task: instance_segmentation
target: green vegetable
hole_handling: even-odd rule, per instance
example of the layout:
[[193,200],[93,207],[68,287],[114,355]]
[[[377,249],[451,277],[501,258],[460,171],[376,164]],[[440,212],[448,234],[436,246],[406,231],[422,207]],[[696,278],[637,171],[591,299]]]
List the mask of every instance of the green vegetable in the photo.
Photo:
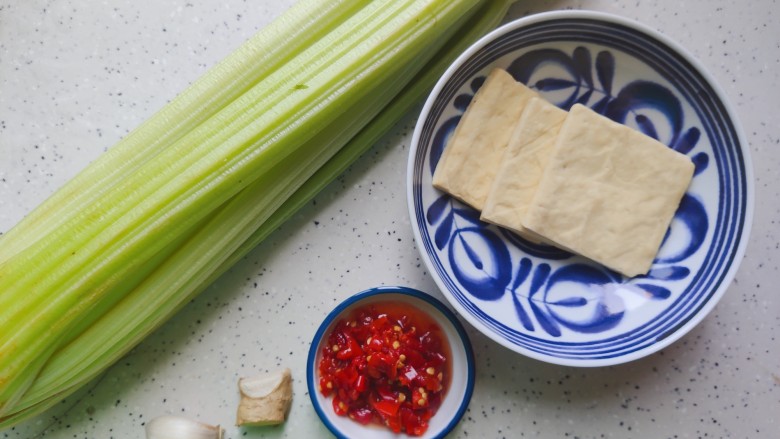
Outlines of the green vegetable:
[[376,0],[370,3],[355,1],[305,0],[247,43],[59,191],[0,240],[0,429],[42,411],[102,372],[251,249],[353,161],[417,103],[457,53],[500,20],[508,5],[508,1],[450,0]]
[[24,220],[0,237],[0,263],[41,237],[54,230],[78,212],[79,207],[96,201],[117,182],[134,172],[144,163],[150,160],[165,147],[183,136],[208,119],[291,60],[303,49],[326,35],[358,10],[366,2],[359,0],[301,0],[283,15],[256,34],[149,119],[101,156],[30,213]]

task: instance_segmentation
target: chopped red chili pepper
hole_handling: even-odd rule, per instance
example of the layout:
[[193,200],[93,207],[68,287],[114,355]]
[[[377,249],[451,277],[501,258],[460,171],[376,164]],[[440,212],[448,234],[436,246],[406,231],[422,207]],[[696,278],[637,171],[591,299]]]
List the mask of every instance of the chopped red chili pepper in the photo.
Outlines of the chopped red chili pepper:
[[427,430],[429,421],[439,408],[446,389],[450,373],[448,361],[449,347],[439,327],[429,316],[414,308],[393,303],[376,303],[355,310],[349,318],[337,322],[323,347],[319,368],[321,393],[325,396],[333,396],[333,409],[339,416],[346,416],[365,425],[372,422],[386,426],[395,432],[404,432],[409,435],[420,436]]

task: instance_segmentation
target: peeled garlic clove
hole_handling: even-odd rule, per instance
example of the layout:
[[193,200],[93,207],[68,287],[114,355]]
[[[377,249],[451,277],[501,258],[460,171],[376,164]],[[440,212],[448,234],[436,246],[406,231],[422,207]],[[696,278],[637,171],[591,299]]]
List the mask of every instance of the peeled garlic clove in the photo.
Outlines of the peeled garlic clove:
[[290,369],[286,368],[269,374],[240,379],[238,385],[241,396],[237,416],[237,426],[248,425],[252,426],[273,425],[279,424],[284,422],[292,400],[292,382]]
[[215,426],[203,423],[186,417],[169,415],[164,415],[156,418],[149,422],[145,427],[147,439],[222,439],[223,431],[219,425]]

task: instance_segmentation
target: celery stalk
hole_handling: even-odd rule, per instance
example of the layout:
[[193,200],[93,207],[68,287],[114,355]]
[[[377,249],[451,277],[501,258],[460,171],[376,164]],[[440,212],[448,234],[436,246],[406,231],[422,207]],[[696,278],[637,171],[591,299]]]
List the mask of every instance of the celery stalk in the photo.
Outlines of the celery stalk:
[[[119,181],[95,201],[50,232],[4,261],[0,267],[0,320],[0,416],[10,415],[38,368],[27,365],[38,364],[62,343],[61,334],[70,334],[76,323],[97,307],[116,302],[157,273],[176,252],[178,242],[188,243],[215,212],[240,192],[262,178],[271,179],[286,172],[282,164],[338,119],[340,107],[353,107],[367,98],[381,95],[380,91],[419,60],[428,59],[451,27],[473,10],[478,0],[375,1],[354,14],[323,39],[327,47],[318,46],[319,41],[301,53],[310,63],[292,60],[265,78],[273,85],[282,84],[282,89],[271,88],[264,80]],[[175,272],[163,270],[159,278],[171,280]],[[266,195],[281,202],[287,196],[283,193]]]
[[[72,344],[64,348],[54,356],[19,406],[34,413],[29,407],[46,408],[46,395],[56,394],[56,398],[49,397],[49,404],[58,401],[64,389],[75,389],[95,376],[123,355],[151,331],[156,328],[183,305],[241,258],[338,175],[418,103],[450,62],[471,43],[498,23],[508,9],[508,2],[487,2],[460,31],[388,106],[322,167],[318,170],[245,241],[212,273],[195,288],[192,281],[182,289],[186,294],[176,293],[163,301],[150,303],[141,292],[134,292],[103,317],[86,333]],[[212,248],[199,249],[208,253],[184,263],[187,267],[213,262]],[[246,204],[251,205],[263,204],[261,192],[249,191],[251,198]],[[231,233],[234,220],[230,214],[217,221],[222,224],[230,223],[222,233]],[[78,354],[88,350],[94,354],[92,364],[85,364]],[[126,315],[132,315],[143,323],[125,322]],[[187,250],[188,255],[197,254],[198,250]],[[172,281],[182,280],[183,275]],[[209,233],[221,233],[217,229]],[[298,180],[297,174],[291,181]]]
[[[157,155],[156,160],[134,170],[132,175],[117,184],[109,195],[77,212],[77,216],[51,233],[47,240],[42,240],[15,258],[17,266],[34,266],[36,270],[21,270],[10,267],[5,271],[21,274],[21,278],[3,277],[0,288],[11,283],[20,290],[36,283],[41,295],[30,294],[21,299],[12,295],[0,296],[0,318],[15,314],[21,320],[29,308],[66,276],[89,281],[92,285],[81,285],[82,290],[110,290],[119,295],[139,282],[146,272],[139,266],[161,251],[170,251],[172,240],[193,230],[200,218],[224,200],[202,197],[200,187],[210,184],[208,177],[226,175],[231,171],[208,168],[201,173],[194,173],[196,155],[189,146],[197,142],[202,157],[211,155],[216,148],[227,145],[239,149],[257,135],[258,127],[289,126],[278,118],[263,122],[257,120],[267,108],[275,108],[283,98],[290,97],[295,84],[307,82],[324,65],[331,64],[371,35],[371,31],[383,23],[376,18],[385,5],[377,1],[355,13],[337,28],[343,31],[329,33],[293,58],[285,68],[274,72],[264,81]],[[135,256],[132,261],[121,260],[103,270],[104,278],[87,271],[96,269],[90,260],[95,252],[114,247],[119,257],[129,253]],[[185,202],[170,198],[177,193],[165,183],[174,180],[182,197],[195,193],[195,199],[213,204],[188,205],[193,209],[186,213],[178,211],[179,219],[171,218],[171,210],[165,210],[166,204],[184,208]],[[224,157],[211,157],[204,164],[220,164],[230,160]],[[138,241],[141,237],[148,239],[135,245],[137,254],[128,249],[130,240]],[[135,231],[159,231],[155,238]],[[307,99],[303,91],[296,91],[298,102]],[[138,216],[139,212],[160,213],[144,218]],[[273,166],[273,159],[265,159],[262,166]],[[47,273],[48,284],[41,284],[42,273]],[[384,14],[397,13],[397,8],[386,8]],[[76,297],[71,302],[62,304],[61,308],[72,307]],[[57,242],[56,252],[52,252],[50,242]],[[236,193],[240,186],[227,187]],[[287,114],[287,118],[294,121],[297,116]],[[41,325],[53,324],[35,319]],[[62,300],[72,296],[60,294]],[[57,302],[49,302],[49,306],[57,306]],[[233,176],[242,178],[236,171]],[[137,273],[134,278],[127,273]],[[104,264],[111,261],[104,257]]]
[[97,159],[26,216],[24,220],[0,237],[0,263],[41,237],[63,224],[70,216],[61,213],[75,214],[79,207],[95,201],[118,181],[155,156],[163,147],[180,138],[211,117],[274,71],[288,62],[305,47],[322,38],[335,26],[342,23],[365,2],[358,0],[301,0],[283,15],[253,36],[153,116]]
[[[148,235],[133,232],[140,230],[151,232],[165,228],[165,235],[156,237],[153,245],[135,245],[141,260],[168,244],[167,240],[190,227],[205,214],[282,158],[288,148],[281,146],[267,147],[272,139],[295,126],[298,118],[314,102],[325,102],[328,95],[337,93],[343,78],[349,78],[348,70],[362,68],[351,63],[370,62],[372,53],[381,53],[383,45],[377,44],[377,34],[389,17],[377,17],[385,7],[388,14],[397,13],[402,4],[385,0],[385,4],[373,1],[340,27],[350,31],[333,32],[309,47],[282,69],[278,69],[267,79],[177,141],[115,185],[107,195],[77,212],[77,216],[8,261],[0,282],[0,289],[13,282],[15,288],[22,289],[37,284],[37,291],[44,293],[65,276],[77,277],[73,270],[88,266],[92,253],[114,246],[120,255],[128,253],[128,240],[136,241]],[[33,293],[21,300],[5,301],[0,296],[0,318],[23,308],[41,297]],[[313,125],[303,135],[315,134],[322,126]],[[297,84],[306,84],[310,89],[291,92]],[[39,283],[43,273],[59,273],[43,278],[44,284]],[[95,276],[80,276],[94,283]],[[16,267],[33,267],[33,270],[20,270]],[[169,223],[176,227],[172,234]],[[360,45],[364,51],[354,50]]]
[[[474,42],[499,24],[514,0],[487,0],[469,21],[458,31],[456,35],[430,63],[426,65],[407,88],[393,100],[388,107],[299,188],[225,263],[218,273],[226,271],[259,244],[342,173],[383,136],[404,116],[414,109],[424,98],[449,65]],[[207,282],[209,284],[216,280],[216,276]]]
[[[245,107],[241,101],[254,100],[254,94],[246,94],[228,108],[239,107],[234,111],[222,112],[194,130],[119,184],[109,196],[81,211],[78,218],[53,234],[53,238],[35,244],[4,265],[0,287],[31,290],[32,294],[6,301],[0,300],[0,316],[24,316],[25,311],[51,289],[61,288],[64,279],[79,279],[72,288],[74,295],[62,294],[56,299],[69,308],[76,302],[83,303],[75,288],[90,291],[109,287],[102,282],[137,269],[137,265],[166,247],[174,237],[195,226],[200,219],[286,155],[289,150],[281,141],[270,142],[296,125],[301,126],[307,112],[310,116],[308,130],[298,130],[296,136],[283,136],[289,144],[299,143],[326,125],[324,112],[312,111],[313,96],[327,96],[339,92],[349,71],[372,66],[376,54],[386,50],[384,42],[397,29],[399,21],[388,16],[377,18],[377,14],[397,14],[404,3],[371,3],[365,20],[378,23],[380,27],[365,26],[361,16],[334,50],[329,39],[321,40],[328,48],[324,56],[307,66],[302,75],[292,76],[292,80],[310,81],[311,92],[307,93],[278,89],[259,88],[260,99],[249,112],[241,112]],[[349,93],[340,93],[341,100],[334,99],[333,104],[343,104],[364,91],[352,86]],[[105,255],[96,266],[92,257],[98,252]],[[265,111],[266,108],[283,108],[288,111]],[[37,319],[36,323],[47,326],[52,323]],[[219,126],[228,122],[228,129],[219,130]],[[203,138],[202,142],[191,147],[192,142]],[[59,303],[48,301],[47,306],[53,307]],[[122,257],[128,254],[136,256],[130,260]],[[235,123],[230,119],[240,112]],[[122,275],[122,283],[127,284],[127,277]],[[289,77],[286,70],[278,75]],[[332,58],[342,61],[332,65]],[[55,249],[49,241],[59,244]]]

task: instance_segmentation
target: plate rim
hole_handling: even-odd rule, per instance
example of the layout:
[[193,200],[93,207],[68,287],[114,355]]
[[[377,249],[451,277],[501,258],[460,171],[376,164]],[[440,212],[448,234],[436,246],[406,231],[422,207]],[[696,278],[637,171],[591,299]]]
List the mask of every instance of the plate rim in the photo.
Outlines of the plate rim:
[[[427,269],[444,296],[461,317],[481,333],[505,347],[519,354],[545,362],[565,366],[594,367],[626,363],[651,355],[670,345],[688,333],[708,315],[731,286],[745,254],[754,218],[754,173],[750,149],[736,111],[718,82],[699,60],[680,44],[655,29],[631,19],[610,13],[586,10],[569,10],[541,12],[516,19],[493,30],[475,42],[454,61],[439,79],[427,98],[419,114],[411,141],[407,165],[406,187],[407,191],[407,205],[415,242]],[[734,249],[732,261],[724,272],[724,279],[698,311],[666,337],[640,349],[609,358],[587,359],[560,357],[542,353],[514,344],[480,321],[457,300],[437,273],[430,256],[422,244],[422,238],[419,228],[415,226],[416,218],[414,199],[414,173],[415,161],[425,117],[430,112],[435,100],[448,81],[464,62],[496,38],[521,28],[539,23],[573,19],[587,20],[629,27],[648,37],[656,40],[689,63],[704,80],[719,100],[732,125],[744,163],[745,181],[745,209],[740,240]]]

